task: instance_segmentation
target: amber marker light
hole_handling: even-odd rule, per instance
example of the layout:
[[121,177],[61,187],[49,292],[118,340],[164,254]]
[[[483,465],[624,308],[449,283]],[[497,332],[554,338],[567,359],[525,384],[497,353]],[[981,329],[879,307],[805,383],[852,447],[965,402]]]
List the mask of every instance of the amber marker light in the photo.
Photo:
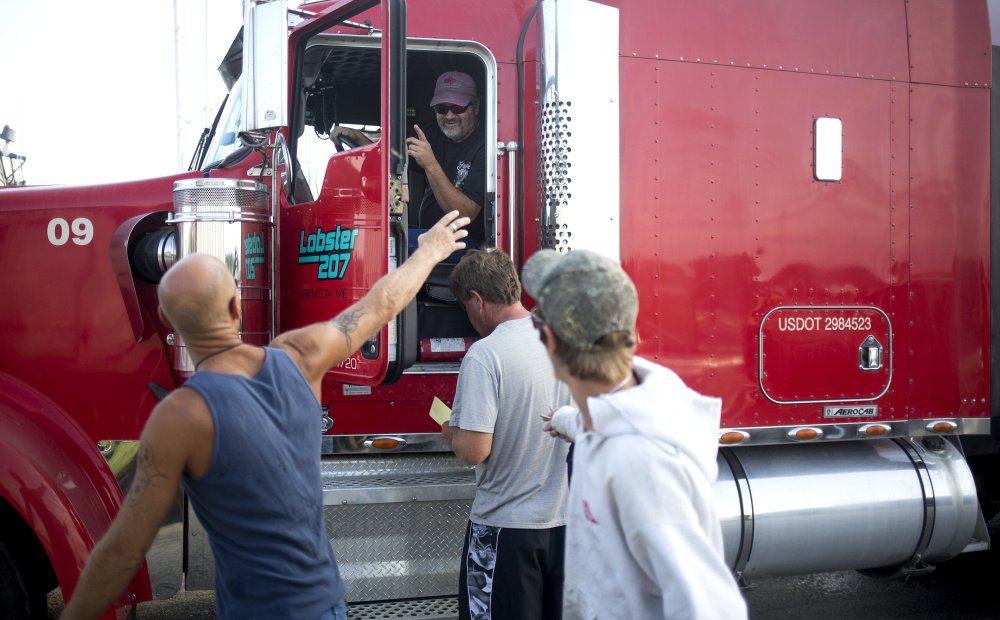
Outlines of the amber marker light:
[[750,436],[748,432],[736,430],[730,430],[720,434],[719,439],[719,443],[726,445],[736,445],[744,442],[748,440]]
[[859,430],[859,434],[875,437],[886,435],[891,430],[889,426],[884,424],[865,424]]
[[789,438],[795,441],[809,441],[818,439],[823,436],[823,432],[821,429],[809,427],[798,428],[789,430],[787,434]]
[[950,433],[957,429],[957,424],[952,421],[939,421],[928,423],[926,427],[928,431],[936,433]]
[[367,448],[379,450],[393,450],[401,447],[405,445],[404,441],[398,438],[388,437],[377,437],[366,441],[365,445]]

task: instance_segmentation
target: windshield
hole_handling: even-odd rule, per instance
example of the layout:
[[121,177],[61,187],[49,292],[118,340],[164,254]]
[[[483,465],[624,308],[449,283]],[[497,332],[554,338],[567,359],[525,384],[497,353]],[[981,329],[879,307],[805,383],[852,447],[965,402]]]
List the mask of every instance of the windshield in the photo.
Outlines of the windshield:
[[216,165],[226,157],[234,152],[242,146],[237,136],[242,127],[242,89],[243,81],[241,77],[234,85],[226,102],[212,141],[209,146],[205,160],[207,164],[203,167],[211,167]]

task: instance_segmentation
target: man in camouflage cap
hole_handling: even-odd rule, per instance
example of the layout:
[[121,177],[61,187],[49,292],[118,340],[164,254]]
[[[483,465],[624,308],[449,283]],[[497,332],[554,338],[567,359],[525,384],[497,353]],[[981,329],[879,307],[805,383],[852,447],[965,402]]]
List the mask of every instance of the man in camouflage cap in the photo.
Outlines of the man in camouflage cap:
[[717,477],[717,441],[722,401],[695,393],[671,370],[635,355],[638,296],[635,286],[616,261],[583,249],[564,254],[547,249],[532,255],[522,270],[523,288],[538,302],[532,316],[558,378],[567,384],[579,409],[563,407],[543,428],[552,434],[575,442],[567,519],[563,618],[746,618],[746,606],[724,558],[721,530],[714,504],[713,484]]

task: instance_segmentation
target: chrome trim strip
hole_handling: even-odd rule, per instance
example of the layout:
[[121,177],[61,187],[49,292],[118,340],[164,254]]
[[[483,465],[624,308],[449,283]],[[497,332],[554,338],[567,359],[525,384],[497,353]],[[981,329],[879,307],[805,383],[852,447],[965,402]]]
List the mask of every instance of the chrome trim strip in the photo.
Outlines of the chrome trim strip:
[[[476,486],[471,474],[466,481],[444,478],[439,482],[429,482],[425,480],[415,481],[411,484],[387,485],[377,484],[365,485],[361,484],[347,488],[335,488],[324,484],[323,495],[324,506],[339,505],[382,504],[405,503],[423,501],[445,501],[470,500],[474,498]],[[402,479],[395,480],[403,483]]]
[[[736,446],[801,443],[818,443],[828,441],[857,440],[867,440],[931,436],[972,435],[988,435],[990,431],[990,418],[930,418],[911,420],[875,420],[867,419],[863,421],[825,424],[801,424],[782,426],[760,427],[727,427],[719,429],[718,438],[728,432],[746,433],[748,437]],[[805,442],[792,440],[787,433],[798,428],[815,428],[822,431],[822,437]],[[946,421],[956,423],[958,428],[948,433],[937,433],[927,430],[927,426],[940,421]],[[870,436],[864,433],[864,428],[873,424],[884,425],[889,429],[884,435]],[[726,444],[720,441],[719,446],[732,448],[734,444]]]
[[[793,404],[832,403],[869,402],[879,399],[887,393],[891,385],[893,376],[892,333],[892,324],[886,313],[874,306],[778,306],[767,312],[761,320],[758,329],[758,384],[763,395],[771,401],[777,404]],[[888,376],[885,387],[882,392],[872,398],[861,398],[853,399],[847,398],[789,401],[776,399],[769,395],[763,384],[764,368],[763,370],[764,356],[763,348],[764,336],[762,332],[763,325],[771,314],[780,310],[871,310],[881,314],[885,321],[888,329],[888,342],[885,349],[888,353]]]
[[588,1],[562,2],[549,0],[542,4],[542,70],[540,121],[536,142],[540,184],[538,203],[540,218],[538,222],[540,247],[553,249],[562,253],[576,249],[588,249],[621,261],[620,142],[619,8]]
[[419,362],[404,370],[404,374],[412,374],[416,375],[429,374],[458,374],[461,362]]
[[517,202],[516,195],[517,161],[517,154],[519,147],[516,141],[510,141],[504,145],[508,160],[508,176],[507,193],[508,191],[507,221],[508,253],[512,260],[516,265],[515,246],[516,248],[515,239],[516,234],[515,229],[515,219]]

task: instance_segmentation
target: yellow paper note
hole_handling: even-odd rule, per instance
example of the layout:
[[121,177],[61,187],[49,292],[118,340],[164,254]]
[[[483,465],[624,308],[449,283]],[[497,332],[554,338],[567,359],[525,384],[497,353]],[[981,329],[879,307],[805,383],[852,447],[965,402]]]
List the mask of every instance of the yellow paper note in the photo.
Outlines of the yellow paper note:
[[429,413],[430,416],[434,421],[443,426],[444,422],[450,420],[451,413],[451,409],[435,396],[434,398]]

